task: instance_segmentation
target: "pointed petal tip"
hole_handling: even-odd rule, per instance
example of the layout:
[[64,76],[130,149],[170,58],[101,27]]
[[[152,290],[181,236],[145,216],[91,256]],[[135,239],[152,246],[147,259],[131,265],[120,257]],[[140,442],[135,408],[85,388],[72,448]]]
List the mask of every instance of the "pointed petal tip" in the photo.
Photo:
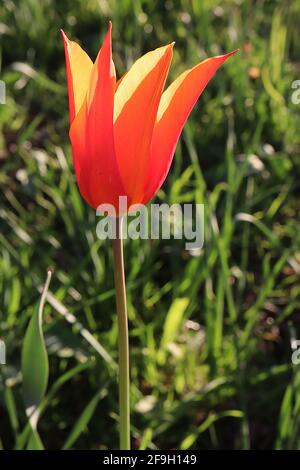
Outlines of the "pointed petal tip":
[[235,54],[240,51],[239,47],[238,49],[232,51],[226,54],[224,54],[224,57],[227,58]]
[[112,38],[112,22],[110,19],[108,23],[108,28],[104,38],[104,43],[107,39],[111,44]]
[[205,62],[207,60],[211,60],[215,59],[220,60],[223,62],[225,61],[231,56],[235,54],[241,50],[239,48],[228,53],[219,55],[212,57],[210,57],[203,62]]
[[164,54],[170,52],[172,52],[173,48],[175,44],[175,41],[172,42],[167,44],[163,46],[161,46],[156,49],[157,51],[161,51]]
[[175,41],[171,42],[167,47],[168,47],[168,51],[172,54],[173,54],[173,50],[175,43]]
[[173,50],[174,44],[175,46],[175,41],[174,41],[170,43],[165,46],[166,49],[169,50]]
[[60,28],[60,32],[62,36],[63,40],[67,42],[68,40],[68,38],[62,28]]
[[109,36],[111,39],[112,33],[112,22],[110,19],[108,23],[108,27],[107,31],[106,36]]
[[165,52],[163,53],[167,54],[171,54],[173,53],[173,49],[175,44],[175,41],[174,41],[170,43],[165,46],[164,45]]

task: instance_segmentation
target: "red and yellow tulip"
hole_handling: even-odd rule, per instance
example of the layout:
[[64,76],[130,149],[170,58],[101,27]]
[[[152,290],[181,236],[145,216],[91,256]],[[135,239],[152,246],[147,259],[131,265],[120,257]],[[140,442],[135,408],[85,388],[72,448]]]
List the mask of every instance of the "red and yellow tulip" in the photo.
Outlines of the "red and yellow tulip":
[[163,183],[169,170],[181,131],[193,107],[207,84],[221,65],[233,52],[207,59],[183,73],[163,92],[172,57],[173,43],[150,52],[138,59],[121,79],[117,82],[114,64],[112,58],[111,35],[112,26],[111,22],[102,46],[94,63],[77,43],[69,40],[63,32],[69,97],[70,119],[70,136],[75,170],[80,193],[90,206],[95,208],[104,203],[112,204],[117,210],[120,196],[128,196],[128,206],[141,203],[146,204],[156,193]]

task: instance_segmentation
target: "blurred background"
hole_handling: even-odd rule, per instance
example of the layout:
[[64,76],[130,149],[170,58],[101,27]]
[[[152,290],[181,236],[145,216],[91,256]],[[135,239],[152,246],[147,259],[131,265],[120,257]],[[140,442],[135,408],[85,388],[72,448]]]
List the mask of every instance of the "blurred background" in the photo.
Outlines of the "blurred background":
[[[111,18],[113,22],[113,56],[120,77],[142,53],[176,40],[169,81],[186,69],[209,56],[240,48],[240,52],[225,63],[205,90],[183,131],[169,175],[155,201],[205,203],[206,220],[204,250],[187,252],[181,240],[130,240],[125,245],[131,355],[132,445],[138,449],[300,449],[300,368],[292,362],[292,347],[300,337],[300,246],[299,205],[300,97],[291,86],[300,77],[299,2],[269,0],[168,0],[164,1],[120,0],[2,0],[0,8],[0,79],[6,83],[6,104],[0,104],[0,336],[6,345],[6,365],[0,365],[0,445],[6,449],[31,447],[22,390],[21,353],[26,328],[38,305],[48,266],[55,269],[42,322],[49,359],[49,380],[37,426],[41,443],[47,449],[112,449],[118,447],[117,335],[111,245],[96,238],[96,215],[80,197],[75,182],[68,132],[69,122],[64,56],[59,28],[79,42],[94,59]],[[33,367],[31,374],[36,377],[41,372]]]

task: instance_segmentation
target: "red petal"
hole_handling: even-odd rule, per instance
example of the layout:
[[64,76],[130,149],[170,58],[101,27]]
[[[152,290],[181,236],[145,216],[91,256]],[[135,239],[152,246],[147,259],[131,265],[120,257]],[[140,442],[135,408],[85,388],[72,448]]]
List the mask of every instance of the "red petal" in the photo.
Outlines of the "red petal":
[[76,42],[70,41],[61,29],[64,44],[68,88],[70,115],[70,119],[71,123],[81,107],[84,101],[87,91],[89,83],[91,71],[93,66],[91,59],[89,57]]
[[158,111],[156,124],[154,130],[152,144],[152,152],[146,182],[144,203],[148,202],[154,195],[162,185],[168,173],[179,137],[186,121],[197,100],[208,83],[218,69],[226,59],[237,51],[228,54],[207,59],[180,75],[168,88],[163,94],[161,100]]
[[114,65],[112,60],[111,45],[111,22],[109,29],[94,65],[91,74],[89,87],[84,104],[74,120],[70,130],[70,135],[78,182],[81,193],[90,205],[95,208],[102,203],[109,203],[118,206],[118,197],[125,194],[118,170],[114,147],[113,124],[114,95],[116,82]]
[[122,78],[117,89],[115,97],[114,124],[114,130],[116,153],[121,175],[127,194],[131,194],[131,203],[141,202],[144,194],[145,175],[150,154],[152,135],[161,95],[172,57],[172,44],[150,52],[137,60],[128,72]]

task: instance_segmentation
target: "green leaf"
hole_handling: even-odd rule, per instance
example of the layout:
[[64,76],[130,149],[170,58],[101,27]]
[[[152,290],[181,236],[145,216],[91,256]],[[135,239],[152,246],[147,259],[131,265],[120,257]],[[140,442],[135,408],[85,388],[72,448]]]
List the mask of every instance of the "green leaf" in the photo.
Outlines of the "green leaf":
[[145,431],[142,437],[141,443],[139,447],[139,450],[146,450],[151,444],[152,437],[153,435],[153,431],[152,429],[148,427]]
[[43,290],[39,307],[32,317],[30,321],[25,335],[22,352],[23,395],[26,409],[26,413],[28,417],[31,429],[31,433],[28,441],[27,448],[33,450],[40,450],[44,448],[40,438],[37,432],[37,425],[39,416],[38,412],[38,408],[45,393],[47,387],[49,371],[48,357],[45,345],[42,328],[42,321],[43,311],[52,273],[49,269]]
[[44,450],[44,447],[42,442],[37,431],[33,430],[32,430],[27,446],[27,450]]
[[4,398],[6,407],[10,421],[10,423],[15,435],[17,435],[19,428],[19,423],[16,405],[15,399],[13,391],[11,387],[6,386],[5,390],[4,391]]
[[[76,375],[89,368],[93,366],[96,360],[92,359],[90,360],[79,364],[74,367],[63,374],[55,381],[45,397],[44,397],[41,405],[39,408],[39,417],[44,413],[52,399],[64,384],[72,379]],[[31,427],[29,421],[22,431],[18,436],[16,442],[14,450],[22,450],[26,444],[26,443],[31,432]]]
[[167,345],[171,343],[176,337],[183,321],[183,317],[189,302],[189,299],[184,297],[185,298],[178,298],[173,301],[167,314],[166,319],[164,325],[162,337],[157,357],[158,362],[162,365],[165,363],[166,357],[166,351]]
[[63,447],[63,451],[69,449],[78,438],[80,435],[86,428],[88,424],[94,413],[99,401],[107,395],[107,389],[98,391],[91,400],[85,408],[75,423]]
[[173,302],[167,314],[164,326],[162,339],[161,340],[161,347],[165,347],[166,345],[174,340],[177,334],[182,322],[184,313],[187,307],[189,300],[188,298],[176,298]]

